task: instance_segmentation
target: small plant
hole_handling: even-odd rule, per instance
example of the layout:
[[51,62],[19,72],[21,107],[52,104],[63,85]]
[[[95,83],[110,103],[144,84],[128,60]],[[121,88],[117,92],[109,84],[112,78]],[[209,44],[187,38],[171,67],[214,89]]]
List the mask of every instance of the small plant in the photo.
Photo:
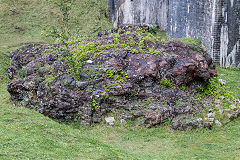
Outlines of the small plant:
[[25,66],[24,65],[20,71],[19,75],[22,79],[23,78],[27,76],[27,71]]
[[129,35],[133,34],[129,31],[125,32],[125,34]]
[[177,100],[176,103],[177,107],[178,106],[186,105],[187,103],[185,101]]
[[92,99],[92,110],[96,110],[99,106],[95,99]]
[[157,41],[156,36],[155,38],[152,34],[148,33],[147,36],[143,37],[142,39],[146,41],[150,41],[154,43],[156,43],[156,39]]
[[134,38],[130,36],[128,38],[129,42],[130,40],[129,45],[131,45],[131,46],[136,44]]
[[93,90],[94,89],[90,88],[89,87],[88,92],[92,92]]
[[155,101],[151,98],[147,98],[149,99],[143,100],[144,105],[149,107],[150,104],[154,102]]
[[184,86],[180,86],[179,89],[183,91],[187,90],[186,89],[186,87]]
[[133,90],[129,96],[130,97],[134,97],[138,95],[138,94],[134,89],[134,92]]
[[168,118],[162,125],[164,126],[168,126],[166,127],[172,126],[173,122],[172,123],[172,119]]
[[106,73],[108,74],[106,75],[110,78],[114,78],[113,77],[116,72],[115,70],[109,69],[108,69]]
[[116,35],[115,33],[114,40],[115,45],[116,44],[120,44],[120,39],[119,41],[120,37],[120,34],[118,32]]
[[157,55],[161,56],[162,54],[160,51],[156,50],[153,48],[149,48],[148,51],[149,49],[149,54],[156,55]]
[[116,75],[114,76],[114,80],[115,80],[120,83],[123,83],[124,81],[123,77],[120,75]]
[[44,76],[46,83],[51,83],[56,77],[53,75],[46,75]]
[[199,49],[199,46],[192,44],[188,46],[190,47],[188,48],[190,48],[195,51],[197,52],[201,52],[202,51],[200,47]]
[[102,98],[104,102],[109,98],[109,94],[104,94]]
[[136,49],[133,49],[129,50],[129,53],[136,54],[140,53],[138,52],[140,51]]
[[50,69],[51,67],[49,64],[45,64],[44,66],[45,68]]
[[160,29],[160,27],[158,26],[154,26],[150,28],[150,33],[154,35],[158,34],[157,33]]
[[68,85],[69,84],[68,80],[65,80],[64,83],[64,85]]
[[114,83],[112,84],[108,84],[107,88],[108,86],[108,88],[112,87],[117,86],[120,84],[118,83]]
[[22,104],[25,106],[29,105],[29,103],[30,102],[26,101]]
[[94,80],[98,81],[96,80],[98,80],[98,76],[94,76]]
[[174,85],[167,79],[163,79],[162,81],[161,79],[161,85],[162,85],[168,88],[170,88]]

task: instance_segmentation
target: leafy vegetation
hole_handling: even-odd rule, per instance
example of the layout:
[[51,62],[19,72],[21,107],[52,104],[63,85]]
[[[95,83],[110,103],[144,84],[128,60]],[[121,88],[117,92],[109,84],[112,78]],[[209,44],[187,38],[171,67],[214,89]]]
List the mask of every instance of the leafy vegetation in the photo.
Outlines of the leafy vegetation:
[[99,106],[95,99],[92,99],[92,110],[96,110]]
[[168,88],[170,88],[174,85],[167,79],[162,79],[161,81],[161,85],[162,85]]
[[211,78],[208,83],[204,83],[204,85],[200,88],[201,90],[201,92],[196,95],[199,96],[203,96],[201,97],[208,96],[213,96],[221,101],[222,101],[223,107],[227,108],[228,107],[233,103],[235,98],[230,90],[230,88],[219,82],[218,78]]
[[[109,127],[104,124],[88,127],[80,126],[77,124],[69,124],[59,123],[32,110],[16,107],[11,104],[10,97],[6,89],[7,77],[7,67],[10,63],[9,56],[10,51],[22,45],[34,42],[41,42],[45,40],[40,35],[43,24],[57,24],[56,19],[58,13],[54,6],[44,1],[18,0],[0,0],[0,7],[0,85],[0,159],[94,159],[124,159],[131,160],[142,159],[146,160],[159,159],[238,159],[240,155],[239,149],[240,143],[239,139],[240,135],[240,118],[220,128],[213,128],[212,130],[202,129],[182,132],[170,130],[168,126],[157,128],[145,129],[147,128],[132,127],[130,123],[124,124],[118,124],[113,127]],[[77,0],[72,9],[70,24],[70,29],[80,33],[93,37],[98,31],[112,26],[104,16],[106,9],[106,0],[94,1],[96,0]],[[240,95],[240,71],[220,68],[218,67],[219,77],[227,80],[227,84],[235,96]]]

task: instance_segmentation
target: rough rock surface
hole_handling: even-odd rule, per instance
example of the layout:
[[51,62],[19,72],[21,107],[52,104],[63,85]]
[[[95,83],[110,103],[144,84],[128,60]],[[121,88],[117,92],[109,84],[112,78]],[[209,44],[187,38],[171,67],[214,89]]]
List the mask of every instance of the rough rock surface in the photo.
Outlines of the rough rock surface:
[[[47,116],[54,118],[79,121],[80,124],[87,125],[103,121],[105,117],[109,117],[107,113],[114,113],[116,121],[125,122],[128,120],[132,120],[138,125],[150,127],[160,125],[166,122],[173,121],[173,128],[183,130],[202,127],[211,127],[213,123],[208,119],[204,119],[195,115],[203,112],[203,109],[207,107],[211,111],[211,104],[215,101],[211,99],[206,99],[200,103],[195,97],[202,83],[217,75],[211,60],[199,45],[197,52],[189,45],[174,41],[169,41],[163,42],[161,38],[150,40],[148,35],[149,27],[145,26],[123,26],[109,31],[103,31],[99,33],[99,38],[95,39],[87,39],[72,44],[70,53],[48,50],[53,47],[59,47],[60,45],[51,45],[30,44],[10,53],[11,65],[8,70],[8,75],[11,80],[8,84],[8,90],[11,95],[13,102],[18,106],[25,106],[35,110]],[[79,78],[71,73],[67,72],[70,66],[65,60],[58,60],[60,55],[66,54],[67,56],[77,50],[77,46],[83,47],[91,42],[95,42],[99,46],[104,46],[111,44],[116,44],[109,48],[105,48],[92,58],[93,52],[79,60],[84,62],[81,68]],[[239,112],[239,105],[236,104],[235,112],[231,112],[235,118]],[[135,31],[139,29],[143,30],[142,37]],[[143,41],[143,47],[139,51],[138,44]],[[122,47],[129,42],[131,43],[130,47]],[[120,41],[116,43],[117,33]],[[218,102],[220,108],[222,102]],[[154,47],[154,51],[149,49]]]

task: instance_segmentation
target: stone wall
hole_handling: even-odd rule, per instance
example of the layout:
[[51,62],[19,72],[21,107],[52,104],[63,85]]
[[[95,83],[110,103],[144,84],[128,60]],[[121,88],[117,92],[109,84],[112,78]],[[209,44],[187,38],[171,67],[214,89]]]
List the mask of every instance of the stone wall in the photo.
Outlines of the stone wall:
[[224,66],[240,67],[240,0],[109,0],[109,9],[110,17],[115,27],[124,24],[141,24],[158,25],[164,30],[166,30],[170,36],[175,38],[190,37],[200,39],[208,52],[217,64]]

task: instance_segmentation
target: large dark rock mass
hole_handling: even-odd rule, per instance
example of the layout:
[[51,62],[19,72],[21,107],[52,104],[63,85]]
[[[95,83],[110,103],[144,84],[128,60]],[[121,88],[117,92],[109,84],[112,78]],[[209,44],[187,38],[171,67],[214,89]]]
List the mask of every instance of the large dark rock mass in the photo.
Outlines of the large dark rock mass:
[[185,44],[178,41],[168,41],[159,37],[155,37],[149,33],[150,28],[146,26],[121,26],[121,27],[105,31],[99,32],[99,38],[93,39],[82,39],[71,44],[69,50],[63,50],[61,45],[48,45],[32,44],[22,47],[15,51],[11,52],[10,57],[12,63],[8,70],[8,75],[11,80],[8,84],[8,90],[11,95],[13,102],[18,106],[25,106],[53,118],[78,121],[80,124],[87,125],[100,122],[111,113],[115,118],[123,123],[129,120],[133,121],[136,125],[140,125],[150,127],[160,125],[166,122],[172,122],[172,128],[183,130],[202,127],[211,127],[215,122],[224,123],[219,119],[214,116],[219,112],[229,119],[237,118],[239,111],[239,103],[233,99],[227,99],[232,106],[227,108],[223,107],[223,100],[228,98],[223,95],[221,100],[216,99],[212,96],[203,97],[197,96],[201,91],[201,86],[217,75],[211,59],[200,46],[192,44]]

